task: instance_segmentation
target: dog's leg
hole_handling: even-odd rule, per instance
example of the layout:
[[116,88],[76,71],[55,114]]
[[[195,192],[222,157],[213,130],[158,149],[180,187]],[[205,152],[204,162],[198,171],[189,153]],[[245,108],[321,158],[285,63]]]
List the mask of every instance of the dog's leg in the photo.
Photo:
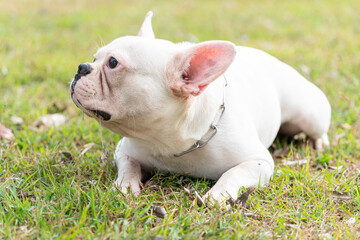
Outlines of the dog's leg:
[[139,195],[140,191],[141,183],[141,167],[139,163],[134,159],[122,153],[117,149],[116,153],[115,151],[114,159],[118,169],[118,177],[116,181],[115,180],[115,185],[124,193],[126,194],[129,188],[135,197]]
[[[322,133],[325,131],[316,131],[315,127],[315,131],[311,120],[306,122],[301,122],[296,125],[288,122],[282,125],[279,132],[282,134],[292,136],[303,131],[304,131],[305,134],[311,138],[311,146],[318,151],[321,152],[330,145],[327,133]],[[303,129],[300,128],[301,125]],[[322,128],[318,128],[316,129],[320,129]]]
[[323,151],[324,147],[329,147],[329,140],[327,134],[330,125],[331,117],[331,107],[324,93],[314,85],[306,81],[301,81],[302,77],[293,88],[297,91],[288,91],[284,89],[280,91],[283,99],[287,99],[282,105],[282,124],[279,132],[282,134],[293,135],[302,131],[312,140],[313,146],[317,151]]
[[227,199],[231,198],[236,199],[238,195],[238,192],[242,186],[243,187],[262,186],[269,182],[273,172],[273,166],[274,168],[273,160],[269,152],[267,152],[266,156],[249,158],[248,160],[230,169],[223,174],[217,182],[203,197],[204,202],[208,204],[212,205],[217,202],[219,205],[224,204]]

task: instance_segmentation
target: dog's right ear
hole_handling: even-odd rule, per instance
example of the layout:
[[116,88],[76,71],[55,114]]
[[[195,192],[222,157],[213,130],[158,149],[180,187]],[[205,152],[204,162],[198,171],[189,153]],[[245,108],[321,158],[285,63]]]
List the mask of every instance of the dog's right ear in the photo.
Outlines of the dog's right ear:
[[167,67],[166,76],[168,80],[170,89],[171,89],[174,95],[186,98],[191,95],[196,96],[200,94],[209,84],[223,74],[231,64],[236,54],[235,45],[226,41],[210,41],[202,43],[196,44],[185,50],[175,55],[173,59],[168,63]]
[[138,36],[150,38],[155,38],[155,36],[152,28],[151,19],[153,15],[152,11],[149,11],[146,15],[142,25],[138,33]]

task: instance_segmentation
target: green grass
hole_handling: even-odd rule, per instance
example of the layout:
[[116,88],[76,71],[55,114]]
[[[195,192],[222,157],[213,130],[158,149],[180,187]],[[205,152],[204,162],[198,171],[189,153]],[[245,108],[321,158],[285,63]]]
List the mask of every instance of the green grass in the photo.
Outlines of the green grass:
[[[205,239],[253,238],[257,239],[280,238],[302,239],[315,238],[359,239],[360,173],[360,76],[359,72],[360,60],[360,4],[358,0],[346,1],[329,0],[279,1],[189,1],[124,1],[60,1],[1,1],[0,8],[0,123],[14,130],[15,140],[11,142],[0,140],[0,238],[10,239],[89,238],[108,239],[119,238],[151,238],[162,236],[166,239]],[[329,135],[333,141],[340,134],[345,134],[338,142],[323,154],[317,153],[307,146],[306,142],[277,139],[273,148],[289,148],[284,157],[294,159],[310,158],[310,164],[292,167],[281,166],[281,159],[276,159],[276,170],[272,181],[266,188],[258,189],[249,197],[247,208],[232,208],[230,212],[199,207],[194,203],[194,196],[185,194],[183,186],[204,194],[214,182],[182,176],[156,174],[146,185],[140,197],[124,196],[112,188],[117,172],[113,161],[100,161],[103,150],[99,125],[95,121],[82,115],[69,98],[68,86],[80,62],[92,61],[97,48],[119,36],[136,34],[148,9],[154,11],[153,25],[156,36],[178,42],[187,40],[198,41],[217,39],[229,40],[237,44],[260,48],[295,67],[323,90],[328,97],[333,109],[332,123]],[[60,111],[69,118],[66,124],[56,129],[35,129],[34,125],[39,116]],[[120,138],[103,128],[102,133],[106,151],[112,151]],[[156,218],[151,209],[151,205],[162,205],[169,213],[164,219]],[[24,119],[24,124],[18,127],[9,120],[15,115]],[[96,143],[85,154],[80,155],[88,143]],[[73,160],[63,158],[62,151],[71,153]],[[346,220],[355,217],[355,224],[347,224]],[[336,171],[328,166],[343,166]]]

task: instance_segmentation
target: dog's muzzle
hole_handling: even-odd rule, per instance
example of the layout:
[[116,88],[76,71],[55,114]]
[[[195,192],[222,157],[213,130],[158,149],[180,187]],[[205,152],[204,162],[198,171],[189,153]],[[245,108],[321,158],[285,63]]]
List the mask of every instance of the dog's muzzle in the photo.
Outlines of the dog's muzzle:
[[71,85],[71,90],[74,91],[75,86],[78,80],[83,76],[85,76],[89,74],[90,72],[91,74],[92,69],[89,64],[85,63],[78,65],[78,70],[76,76],[75,74],[74,79]]
[[[86,63],[85,63],[78,65],[78,70],[74,77],[74,78],[71,84],[71,96],[73,100],[78,107],[82,106],[81,102],[78,100],[75,101],[73,97],[75,86],[78,80],[82,78],[81,77],[85,76],[91,73],[92,69],[90,65]],[[87,109],[87,110],[91,112],[98,118],[104,121],[107,121],[111,119],[111,114],[108,113],[104,111],[99,110]]]

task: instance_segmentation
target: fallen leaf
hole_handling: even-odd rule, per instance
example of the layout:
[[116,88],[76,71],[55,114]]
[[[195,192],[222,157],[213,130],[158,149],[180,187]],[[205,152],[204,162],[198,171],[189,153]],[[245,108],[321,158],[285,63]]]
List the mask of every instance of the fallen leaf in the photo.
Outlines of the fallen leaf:
[[21,118],[17,116],[12,116],[10,119],[10,121],[14,124],[18,125],[22,125],[24,122],[25,121]]
[[344,222],[348,225],[352,225],[356,223],[356,221],[355,217],[353,217]]
[[1,124],[0,125],[0,138],[2,138],[8,140],[12,140],[14,137],[13,133],[11,132],[13,131],[7,128]]
[[100,159],[102,163],[106,163],[109,159],[111,155],[112,154],[108,151],[107,151],[104,149],[102,154],[100,158]]
[[302,159],[300,160],[283,160],[281,161],[282,165],[287,166],[302,165],[306,164],[308,161],[308,159]]
[[57,113],[64,112],[66,109],[66,107],[61,105],[58,105],[58,103],[53,103],[52,105],[48,106],[47,111],[49,113]]
[[342,123],[344,124],[340,124],[340,127],[343,129],[351,129],[352,128],[350,124],[346,123]]
[[271,231],[267,231],[263,233],[263,236],[267,239],[275,239],[275,238],[272,232]]
[[328,167],[329,169],[334,170],[339,170],[343,168],[343,165],[338,166],[340,167],[330,166]]
[[299,229],[299,225],[295,224],[290,224],[284,223],[284,226],[295,229]]
[[61,152],[61,161],[64,162],[69,162],[73,161],[73,155],[72,157],[71,153],[67,152]]
[[245,207],[248,199],[250,195],[255,189],[254,187],[250,187],[247,191],[240,195],[236,200],[230,199],[227,201],[229,202],[231,206],[238,205],[240,207]]
[[157,217],[162,218],[166,217],[167,213],[164,207],[160,206],[151,205],[151,208],[153,212]]
[[80,156],[82,156],[90,149],[97,144],[93,143],[89,143],[84,145],[84,149],[80,154]]
[[250,195],[255,189],[256,188],[251,187],[253,188],[250,188],[238,198],[235,202],[236,205],[237,203],[240,204],[245,207],[248,199]]
[[55,127],[55,128],[60,126],[64,124],[66,122],[67,118],[62,114],[57,113],[55,114],[51,114],[40,116],[38,120],[35,124],[35,127],[39,128],[42,126],[49,127],[47,128]]
[[339,200],[351,200],[352,198],[351,194],[347,192],[343,193],[336,191],[332,191],[331,195],[334,199]]
[[322,233],[318,235],[322,238],[320,239],[333,239],[332,234],[328,233]]
[[330,73],[330,75],[331,79],[335,80],[336,79],[339,77],[339,72],[335,70],[331,70]]

